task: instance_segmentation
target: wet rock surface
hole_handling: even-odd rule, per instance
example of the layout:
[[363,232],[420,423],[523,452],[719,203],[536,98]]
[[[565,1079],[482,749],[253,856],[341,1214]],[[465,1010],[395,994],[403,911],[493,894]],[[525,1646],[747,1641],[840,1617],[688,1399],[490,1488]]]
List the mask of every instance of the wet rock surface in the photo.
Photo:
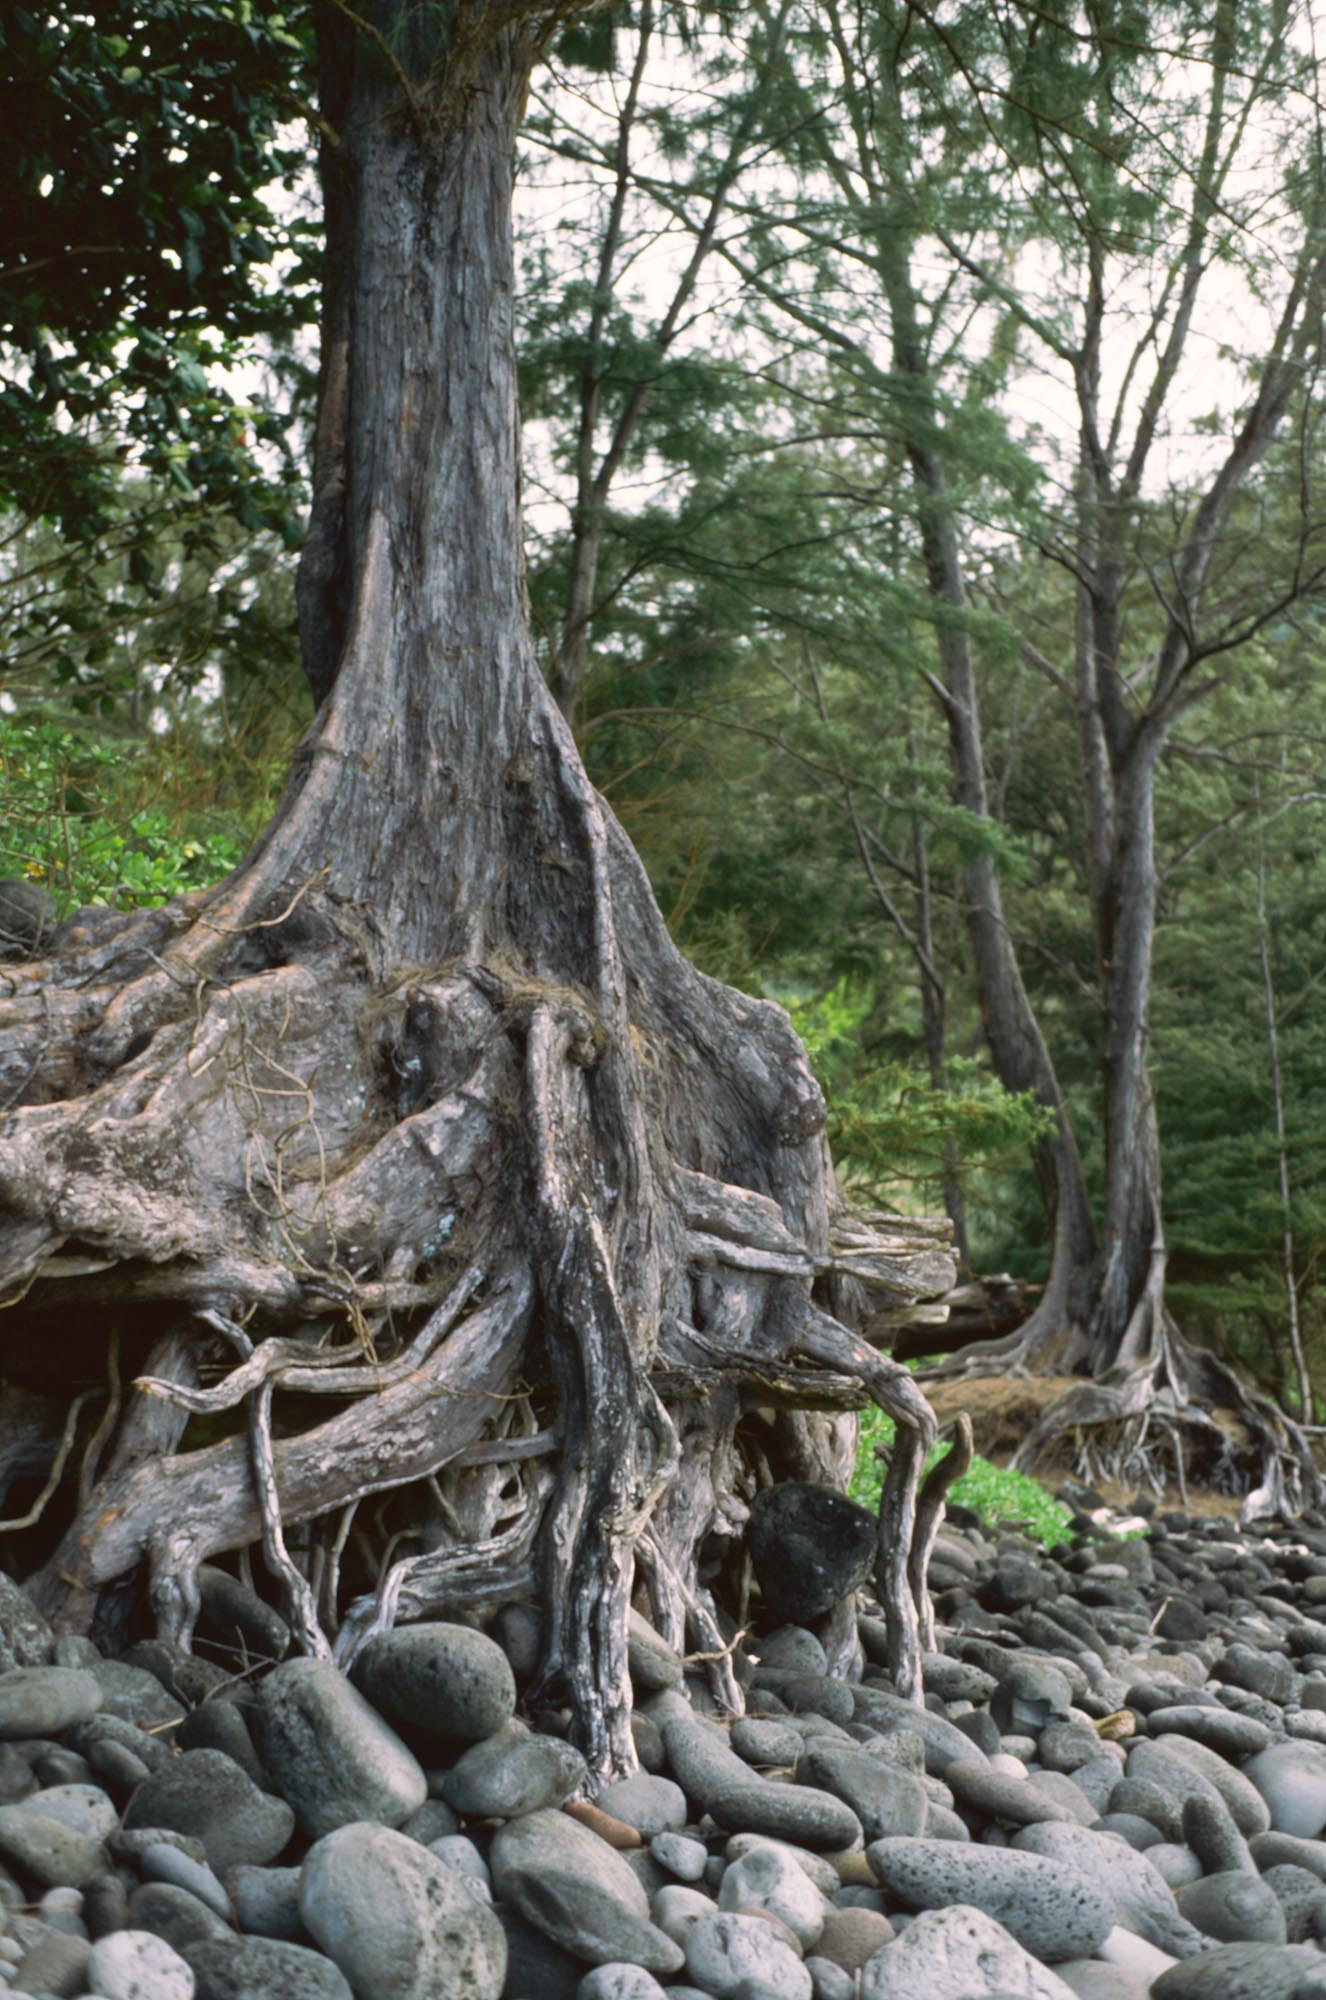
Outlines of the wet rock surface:
[[[0,1589],[0,1985],[71,2000],[660,2000],[1324,2000],[1326,1978],[1326,1520],[1249,1531],[1169,1514],[1118,1540],[1087,1519],[1052,1553],[959,1516],[939,1537],[933,1578],[941,1619],[920,1708],[892,1688],[877,1607],[861,1599],[859,1670],[832,1675],[819,1634],[774,1578],[734,1659],[750,1713],[734,1721],[707,1697],[703,1675],[651,1630],[640,1598],[628,1638],[641,1762],[586,1809],[586,1768],[576,1749],[520,1706],[535,1615],[512,1606],[484,1631],[438,1620],[376,1638],[348,1679],[326,1663],[290,1657],[285,1625],[223,1570],[208,1574],[202,1630],[261,1638],[273,1667],[244,1687],[175,1647],[139,1639],[129,1659],[103,1660],[86,1641],[55,1640],[15,1585]],[[822,1538],[801,1567],[816,1591],[854,1538],[801,1501],[795,1534]]]

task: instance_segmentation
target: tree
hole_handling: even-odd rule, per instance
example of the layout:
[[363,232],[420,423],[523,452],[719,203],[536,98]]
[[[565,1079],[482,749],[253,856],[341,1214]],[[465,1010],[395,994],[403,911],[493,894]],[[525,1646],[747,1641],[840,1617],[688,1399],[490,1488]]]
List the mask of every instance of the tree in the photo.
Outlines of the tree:
[[[250,528],[285,525],[291,496],[254,447],[282,454],[283,424],[242,405],[220,371],[258,337],[284,349],[309,317],[313,278],[300,206],[292,200],[306,154],[281,138],[301,99],[306,52],[274,0],[208,0],[196,6],[111,0],[90,12],[69,6],[9,9],[0,28],[0,164],[8,191],[5,260],[0,269],[0,349],[4,358],[0,507],[57,524],[71,541],[127,532],[123,509],[115,506],[126,467],[139,479],[146,468],[178,502],[225,504]],[[150,509],[137,543],[150,551],[156,520]]]
[[[875,1398],[904,1423],[886,1495],[881,1571],[900,1687],[919,1697],[915,1580],[936,1521],[933,1490],[917,1527],[917,1478],[934,1421],[908,1376],[851,1331],[866,1289],[939,1290],[953,1268],[930,1234],[845,1209],[831,1182],[821,1096],[783,1011],[703,979],[673,947],[635,855],[595,792],[533,660],[522,576],[512,325],[511,197],[515,130],[533,66],[563,15],[551,6],[466,9],[384,0],[360,13],[328,0],[316,10],[326,231],[313,507],[299,578],[305,669],[321,702],[272,826],[218,887],[133,918],[72,925],[55,957],[11,967],[0,1011],[0,1060],[11,1102],[0,1165],[0,1278],[37,1373],[52,1313],[76,1329],[84,1378],[98,1374],[108,1314],[121,1329],[137,1384],[121,1410],[114,1396],[83,1450],[79,1485],[17,1545],[38,1601],[64,1628],[115,1632],[127,1584],[144,1563],[158,1632],[188,1642],[206,1556],[259,1543],[304,1649],[345,1659],[393,1617],[539,1591],[544,1611],[540,1693],[572,1707],[576,1737],[599,1773],[630,1766],[625,1615],[638,1562],[667,1635],[698,1638],[725,1693],[736,1698],[700,1551],[736,1533],[751,1486],[745,1450],[775,1471],[833,1471],[841,1440],[819,1415]],[[422,1553],[392,1563],[390,1539],[349,1538],[360,1501],[396,1489]],[[337,1586],[343,1560],[358,1563],[359,1599],[345,1612]]]
[[[1156,903],[1155,798],[1166,747],[1179,720],[1230,673],[1263,624],[1321,585],[1313,387],[1321,353],[1326,247],[1322,218],[1322,133],[1309,56],[1285,13],[1155,6],[1079,26],[1022,6],[962,8],[941,24],[911,6],[858,16],[825,0],[790,61],[783,86],[797,185],[763,207],[753,243],[726,250],[768,326],[790,321],[789,345],[814,339],[835,364],[841,421],[899,439],[912,475],[912,537],[929,592],[941,671],[930,682],[947,720],[955,797],[978,821],[992,818],[979,657],[983,606],[1003,539],[1071,579],[1067,631],[1018,624],[1018,598],[997,599],[1024,652],[1075,716],[1086,890],[1092,912],[1100,1015],[1104,1185],[1097,1225],[1051,1049],[1032,1001],[992,855],[974,852],[963,874],[969,941],[992,1058],[1006,1085],[1032,1090],[1056,1120],[1039,1158],[1055,1250],[1043,1305],[1019,1342],[964,1359],[979,1369],[1030,1356],[1067,1331],[1071,1361],[1103,1378],[1055,1410],[1030,1445],[1082,1424],[1127,1425],[1156,1390],[1236,1400],[1275,1467],[1287,1436],[1277,1414],[1186,1348],[1166,1307],[1159,1140],[1148,1063]],[[1259,340],[1228,360],[1236,385],[1209,425],[1228,440],[1200,473],[1156,468],[1193,366],[1196,331],[1221,272],[1256,306]],[[1301,504],[1272,564],[1251,555],[1278,452],[1296,467]],[[1052,427],[1017,424],[1009,406],[1028,383],[1059,409],[1072,399],[1076,446],[1060,453]],[[1307,1450],[1295,1435],[1290,1454],[1307,1470]]]

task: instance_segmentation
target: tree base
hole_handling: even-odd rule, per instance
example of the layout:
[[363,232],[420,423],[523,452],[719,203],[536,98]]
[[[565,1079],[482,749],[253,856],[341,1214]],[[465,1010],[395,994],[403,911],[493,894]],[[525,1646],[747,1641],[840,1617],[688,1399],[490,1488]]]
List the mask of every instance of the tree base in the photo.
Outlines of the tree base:
[[[1230,1366],[1186,1341],[1155,1288],[1150,1288],[1134,1312],[1117,1360],[1097,1378],[1068,1388],[1040,1415],[1010,1460],[1011,1467],[1032,1474],[1053,1455],[1071,1452],[1073,1474],[1092,1486],[1112,1481],[1126,1488],[1162,1491],[1171,1478],[1185,1504],[1189,1481],[1243,1496],[1243,1521],[1275,1514],[1288,1518],[1323,1502],[1326,1486],[1307,1433],[1271,1401],[1242,1382]],[[1055,1328],[1038,1310],[1022,1329],[994,1341],[972,1344],[920,1376],[922,1383],[1038,1374],[1053,1354],[1057,1373],[1090,1357],[1090,1346],[1061,1323]]]
[[[57,1629],[124,1635],[140,1583],[158,1635],[188,1647],[199,1605],[198,1566],[226,1551],[258,1551],[301,1649],[345,1662],[397,1618],[482,1614],[521,1597],[543,1604],[544,1654],[535,1699],[564,1707],[598,1777],[631,1767],[625,1619],[638,1565],[663,1634],[706,1660],[718,1698],[740,1705],[725,1648],[733,1630],[715,1584],[760,1479],[842,1467],[842,1418],[873,1396],[915,1441],[890,1472],[881,1577],[901,1690],[917,1696],[927,1516],[915,1530],[920,1471],[934,1419],[908,1374],[849,1331],[870,1291],[944,1290],[953,1269],[928,1232],[848,1209],[833,1194],[814,1083],[782,1013],[699,979],[654,925],[631,927],[655,947],[628,1009],[494,954],[425,965],[392,957],[371,913],[310,879],[294,894],[253,872],[188,903],[91,932],[75,925],[59,958],[12,969],[0,1016],[0,1061],[24,1107],[9,1116],[0,1265],[16,1368],[0,1410],[0,1461],[22,1485],[5,1552]],[[632,856],[602,916],[639,915],[639,876]]]

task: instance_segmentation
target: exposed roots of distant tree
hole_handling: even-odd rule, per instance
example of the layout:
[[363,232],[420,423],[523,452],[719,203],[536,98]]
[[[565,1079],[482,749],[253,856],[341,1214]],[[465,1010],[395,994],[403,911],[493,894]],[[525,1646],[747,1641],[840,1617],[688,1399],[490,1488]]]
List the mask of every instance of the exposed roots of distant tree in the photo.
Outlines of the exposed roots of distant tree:
[[[1158,1492],[1171,1481],[1184,1497],[1190,1480],[1243,1496],[1242,1514],[1247,1521],[1274,1513],[1290,1516],[1326,1500],[1326,1487],[1308,1433],[1270,1399],[1245,1383],[1229,1365],[1185,1339],[1163,1300],[1164,1261],[1158,1256],[1110,1365],[1096,1377],[1074,1386],[1052,1403],[1020,1444],[1012,1464],[1030,1473],[1052,1456],[1071,1451],[1075,1472],[1091,1484],[1106,1480]],[[1092,1345],[1063,1320],[1054,1340],[1041,1309],[1025,1327],[994,1341],[973,1343],[921,1376],[921,1380],[962,1379],[1035,1372],[1054,1348],[1056,1370],[1092,1359]]]

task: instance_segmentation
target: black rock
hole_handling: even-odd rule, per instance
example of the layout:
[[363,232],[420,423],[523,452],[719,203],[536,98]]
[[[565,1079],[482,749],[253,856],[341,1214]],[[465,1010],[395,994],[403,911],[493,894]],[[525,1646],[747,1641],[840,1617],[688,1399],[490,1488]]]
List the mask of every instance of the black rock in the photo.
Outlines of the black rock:
[[1156,1632],[1162,1638],[1181,1643],[1205,1639],[1210,1632],[1209,1620],[1197,1602],[1181,1594],[1170,1596],[1156,1625]]
[[782,1622],[801,1625],[827,1614],[842,1600],[864,1584],[875,1566],[878,1526],[875,1517],[832,1488],[804,1482],[784,1482],[758,1493],[752,1505],[746,1540],[758,1584],[767,1604]]

